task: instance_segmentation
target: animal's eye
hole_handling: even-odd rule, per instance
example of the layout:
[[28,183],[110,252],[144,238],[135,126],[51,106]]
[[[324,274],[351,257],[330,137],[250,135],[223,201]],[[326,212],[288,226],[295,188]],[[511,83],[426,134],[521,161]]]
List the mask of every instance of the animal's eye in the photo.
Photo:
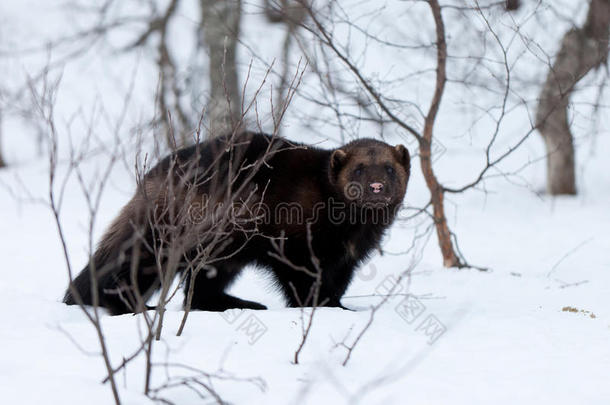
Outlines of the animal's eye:
[[355,169],[354,172],[355,175],[359,176],[361,175],[363,171],[362,167],[359,167]]
[[388,174],[393,175],[395,171],[393,168],[394,167],[389,166],[385,166],[385,169]]

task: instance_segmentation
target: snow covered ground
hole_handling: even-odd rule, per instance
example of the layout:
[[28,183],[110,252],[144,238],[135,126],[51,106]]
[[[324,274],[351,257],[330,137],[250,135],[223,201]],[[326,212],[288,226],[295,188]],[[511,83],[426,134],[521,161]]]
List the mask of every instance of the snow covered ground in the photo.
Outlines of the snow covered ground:
[[[609,183],[602,173],[608,162],[600,152],[591,163],[599,174],[589,180],[599,185],[580,197],[549,199],[512,186],[498,186],[494,195],[459,200],[459,216],[453,225],[470,260],[491,267],[490,272],[448,270],[439,266],[440,256],[432,242],[407,285],[396,291],[419,297],[409,313],[404,312],[404,296],[393,297],[380,311],[346,367],[340,366],[346,351],[337,346],[351,330],[352,339],[370,318],[366,307],[379,301],[374,297],[360,297],[380,292],[406,267],[404,256],[376,256],[360,272],[342,302],[357,312],[320,308],[299,365],[290,364],[300,340],[300,310],[283,308],[276,294],[259,274],[246,274],[233,289],[239,296],[259,300],[271,306],[269,311],[219,314],[192,313],[183,337],[174,337],[182,314],[176,306],[167,316],[163,344],[157,347],[157,358],[162,361],[169,350],[171,359],[211,372],[221,369],[236,377],[260,377],[265,383],[264,391],[248,382],[214,383],[225,399],[235,403],[319,403],[438,403],[521,402],[606,404],[610,398],[607,374],[610,364],[610,262],[608,258]],[[3,269],[0,281],[0,304],[2,308],[0,388],[7,403],[110,403],[110,390],[99,383],[104,375],[100,357],[93,329],[77,308],[68,308],[59,302],[67,279],[50,211],[39,205],[15,200],[3,191],[1,212]],[[105,317],[103,323],[113,360],[117,363],[137,346],[138,339],[136,316]],[[133,363],[119,379],[125,403],[148,403],[139,393],[142,386],[142,363]],[[31,188],[45,190],[46,175],[43,163],[2,171],[2,183],[10,182],[16,172]],[[189,390],[176,390],[170,398],[180,404],[196,401]],[[406,242],[395,227],[385,249],[398,249]],[[82,225],[75,222],[66,227],[67,234],[83,235]],[[110,217],[126,195],[116,191],[116,206],[105,209]],[[75,253],[73,262],[83,265],[86,253]],[[588,312],[564,312],[565,306]],[[442,324],[430,328],[429,321]]]
[[[175,336],[182,314],[177,300],[166,315],[162,342],[155,347],[154,361],[184,364],[220,376],[210,381],[224,400],[238,404],[470,404],[475,403],[610,404],[610,234],[610,177],[608,117],[604,117],[597,138],[581,137],[578,143],[578,197],[551,198],[538,192],[544,188],[544,160],[531,164],[515,178],[498,177],[485,182],[486,193],[475,191],[448,197],[448,215],[464,254],[472,264],[488,267],[490,271],[443,269],[434,234],[421,249],[421,257],[411,276],[393,291],[397,293],[376,313],[373,324],[356,347],[346,366],[341,366],[347,352],[339,343],[352,341],[370,318],[369,309],[409,265],[410,256],[392,254],[410,247],[416,221],[398,223],[385,240],[385,255],[376,255],[360,270],[342,302],[356,311],[318,308],[311,333],[296,365],[291,362],[301,339],[301,310],[285,308],[265,275],[249,270],[232,288],[234,295],[263,302],[270,310],[217,313],[192,312],[182,337]],[[79,309],[60,303],[68,277],[52,214],[44,203],[48,195],[48,158],[33,153],[33,139],[20,124],[7,122],[4,141],[11,166],[0,171],[0,309],[0,390],[3,404],[112,403],[110,388],[100,382],[106,376],[94,330]],[[72,177],[66,190],[62,219],[72,263],[79,270],[87,261],[87,212],[83,196]],[[132,166],[119,164],[113,171],[102,200],[94,234],[96,240],[133,191]],[[139,345],[139,316],[103,316],[103,327],[113,363],[118,364]],[[461,139],[443,141],[448,150],[437,163],[441,179],[459,185],[471,180],[479,165],[472,157],[477,152],[460,148]],[[116,377],[125,404],[151,403],[142,393],[144,364],[137,359]],[[510,161],[514,164],[543,156],[542,142],[535,133]],[[404,202],[418,207],[429,195],[417,169]],[[185,386],[165,391],[166,398],[177,404],[201,403],[201,399]],[[189,372],[172,366],[154,369],[153,386],[166,380],[166,371],[175,377]],[[102,153],[83,166],[85,177],[92,179],[105,161]],[[461,116],[448,114],[439,124],[441,129],[450,127]],[[74,96],[82,77],[71,84],[67,77],[67,95]],[[286,136],[306,140],[307,136],[288,127]],[[77,100],[63,104],[66,116]],[[76,70],[64,72],[66,76],[83,74]]]

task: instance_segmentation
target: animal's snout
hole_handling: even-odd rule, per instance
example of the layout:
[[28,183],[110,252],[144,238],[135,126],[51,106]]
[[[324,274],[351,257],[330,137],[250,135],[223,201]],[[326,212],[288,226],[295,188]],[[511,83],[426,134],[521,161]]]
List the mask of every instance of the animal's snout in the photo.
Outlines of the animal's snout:
[[382,183],[378,182],[374,182],[376,183],[372,183],[369,185],[373,193],[380,193],[384,187]]

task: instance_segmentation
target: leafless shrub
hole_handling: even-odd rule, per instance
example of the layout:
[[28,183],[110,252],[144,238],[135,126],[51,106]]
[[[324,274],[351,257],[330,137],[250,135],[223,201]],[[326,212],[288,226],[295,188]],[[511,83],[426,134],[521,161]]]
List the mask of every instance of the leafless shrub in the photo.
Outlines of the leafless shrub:
[[[276,152],[272,143],[264,156],[256,162],[245,164],[236,159],[236,167],[229,168],[230,178],[218,179],[215,175],[218,168],[214,163],[204,171],[197,170],[197,161],[184,165],[175,158],[169,158],[167,175],[153,186],[146,174],[149,168],[148,157],[136,164],[136,181],[144,191],[142,204],[145,208],[142,225],[153,232],[153,239],[147,238],[136,218],[129,218],[133,227],[129,245],[131,258],[128,282],[121,284],[112,292],[129,308],[137,313],[143,327],[140,331],[140,345],[117,365],[113,366],[102,326],[98,279],[106,269],[95,267],[93,232],[101,199],[115,164],[125,159],[124,153],[125,139],[117,124],[113,147],[105,151],[108,156],[105,166],[95,181],[91,182],[84,173],[81,166],[91,152],[89,148],[97,136],[94,126],[90,126],[84,145],[65,144],[68,154],[65,160],[59,152],[62,140],[71,139],[57,128],[54,109],[56,92],[60,82],[59,78],[53,80],[48,74],[41,77],[40,85],[30,81],[30,91],[35,102],[36,112],[47,128],[49,146],[49,206],[53,214],[62,246],[69,280],[69,289],[84,314],[96,330],[107,375],[104,381],[110,384],[116,404],[121,403],[115,375],[136,358],[145,357],[144,394],[153,399],[165,402],[162,391],[178,386],[201,391],[201,395],[210,396],[220,403],[224,403],[209,383],[210,378],[227,378],[201,372],[191,377],[168,379],[166,383],[152,388],[152,374],[155,368],[168,365],[155,363],[153,354],[156,341],[162,339],[163,322],[167,304],[175,297],[180,286],[174,286],[173,280],[182,273],[181,284],[188,278],[191,282],[213,269],[216,262],[237,253],[241,246],[227,252],[227,246],[231,245],[229,228],[239,227],[248,235],[246,241],[258,234],[254,220],[258,217],[255,204],[264,194],[265,190],[251,189],[249,181],[263,165],[266,157]],[[92,306],[86,306],[73,282],[75,274],[69,255],[68,243],[62,224],[62,208],[68,183],[75,180],[87,204],[88,214],[88,243]],[[198,199],[197,187],[211,182],[219,189],[210,194],[221,196],[221,200],[213,202],[214,215],[188,210],[195,205],[182,202]],[[154,308],[147,306],[150,288],[138,285],[138,274],[146,258],[150,258],[160,289],[159,297]],[[243,103],[242,122],[229,137],[228,149],[237,148],[236,131],[245,124],[247,115],[252,113],[263,88],[264,79],[255,93],[255,98]],[[290,101],[302,78],[304,66],[294,73],[286,99]],[[187,322],[193,292],[191,287],[186,295],[184,316],[177,333],[181,334]],[[280,123],[290,103],[285,103],[277,110],[275,131],[279,130]],[[195,133],[195,142],[200,142],[202,130],[200,126]],[[174,363],[172,367],[189,367]],[[142,155],[142,151],[137,150],[136,155]],[[235,183],[240,176],[240,184]]]

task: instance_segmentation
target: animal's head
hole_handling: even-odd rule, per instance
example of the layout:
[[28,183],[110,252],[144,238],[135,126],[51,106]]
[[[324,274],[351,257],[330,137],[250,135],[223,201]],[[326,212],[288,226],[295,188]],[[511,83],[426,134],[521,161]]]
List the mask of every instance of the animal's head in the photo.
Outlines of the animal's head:
[[335,186],[347,201],[354,202],[360,205],[373,204],[395,205],[400,203],[404,197],[410,173],[410,158],[408,150],[402,145],[392,146],[386,143],[371,139],[361,139],[352,142],[334,151],[330,157],[329,181]]

